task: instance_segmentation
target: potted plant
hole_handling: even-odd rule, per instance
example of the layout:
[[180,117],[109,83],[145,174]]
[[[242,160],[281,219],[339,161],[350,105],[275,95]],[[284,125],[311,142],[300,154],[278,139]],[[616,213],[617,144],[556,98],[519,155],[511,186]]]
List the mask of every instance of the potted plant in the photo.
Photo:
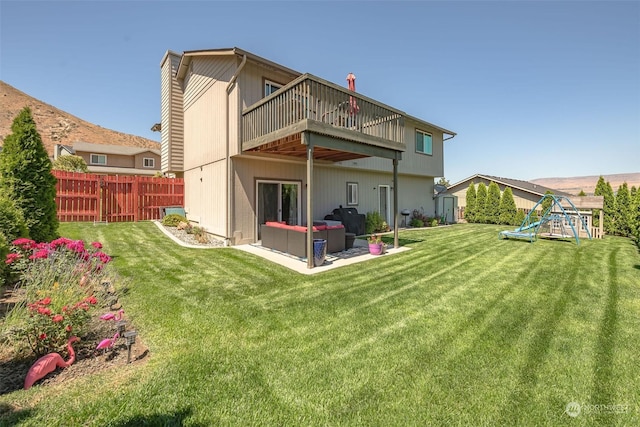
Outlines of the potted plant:
[[369,252],[373,255],[379,255],[383,253],[384,245],[382,241],[381,237],[376,234],[372,234],[368,239]]

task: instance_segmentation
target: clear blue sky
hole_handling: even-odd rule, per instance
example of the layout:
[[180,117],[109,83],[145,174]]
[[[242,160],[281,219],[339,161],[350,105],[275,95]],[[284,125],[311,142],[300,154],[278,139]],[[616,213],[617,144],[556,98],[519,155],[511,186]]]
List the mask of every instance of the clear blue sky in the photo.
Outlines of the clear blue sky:
[[347,73],[355,73],[358,92],[459,134],[445,144],[445,175],[452,183],[478,172],[520,179],[559,176],[592,175],[640,171],[640,1],[541,1],[306,2],[50,1],[0,1],[0,78],[23,92],[103,127],[160,140],[149,128],[160,119],[160,60],[167,49],[179,51],[236,46],[302,72],[307,72],[344,86]]

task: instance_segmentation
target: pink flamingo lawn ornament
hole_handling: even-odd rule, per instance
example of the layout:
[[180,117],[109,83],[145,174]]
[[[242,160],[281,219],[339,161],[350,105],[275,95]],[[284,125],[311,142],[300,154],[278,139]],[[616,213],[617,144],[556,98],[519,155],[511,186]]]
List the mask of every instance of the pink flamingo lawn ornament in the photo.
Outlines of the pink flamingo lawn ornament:
[[75,362],[75,353],[71,343],[81,340],[77,337],[74,336],[68,339],[67,350],[70,357],[66,362],[58,353],[50,353],[40,358],[31,366],[25,379],[24,388],[25,390],[30,388],[35,382],[44,377],[49,373],[54,371],[57,367],[64,368],[69,366]]
[[107,338],[101,341],[96,348],[96,350],[100,350],[102,349],[104,350],[112,348],[118,338],[119,338],[120,334],[118,332],[112,337],[114,338]]
[[122,318],[124,311],[125,310],[121,309],[116,313],[118,314],[115,314],[111,312],[105,314],[101,316],[100,317],[101,320],[110,321],[108,320],[120,321]]

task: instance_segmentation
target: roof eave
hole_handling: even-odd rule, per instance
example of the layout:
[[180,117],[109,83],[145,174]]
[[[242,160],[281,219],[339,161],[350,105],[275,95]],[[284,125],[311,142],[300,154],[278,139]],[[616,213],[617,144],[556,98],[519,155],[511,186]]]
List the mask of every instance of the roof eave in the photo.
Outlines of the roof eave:
[[279,64],[239,48],[234,47],[232,48],[211,49],[184,51],[181,58],[176,74],[177,78],[182,79],[184,78],[189,65],[193,57],[206,56],[226,56],[235,55],[239,57],[246,56],[248,60],[265,65],[276,70],[295,77],[302,75],[302,73]]
[[418,118],[414,116],[409,115],[405,113],[405,117],[420,124],[422,124],[428,127],[430,127],[440,131],[444,134],[451,135],[451,137],[446,139],[451,139],[457,135],[457,133],[449,130],[445,128],[438,126],[434,124]]

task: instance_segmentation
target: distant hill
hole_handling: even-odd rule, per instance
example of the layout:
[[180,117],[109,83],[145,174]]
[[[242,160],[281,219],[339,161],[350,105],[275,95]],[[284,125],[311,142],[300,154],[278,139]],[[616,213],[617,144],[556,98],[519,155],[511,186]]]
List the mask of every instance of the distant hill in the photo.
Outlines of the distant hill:
[[11,124],[17,115],[25,106],[29,106],[47,152],[52,156],[54,144],[73,145],[75,141],[80,141],[99,144],[106,144],[160,149],[160,143],[149,139],[104,128],[88,122],[32,97],[0,80],[0,146],[7,135],[11,134]]
[[[571,177],[563,178],[542,178],[530,180],[530,182],[557,190],[577,195],[582,190],[588,195],[593,195],[599,176],[596,175],[592,176]],[[635,173],[630,173],[603,175],[604,179],[610,183],[614,191],[617,191],[619,186],[626,182],[630,189],[633,185],[640,189],[640,172]]]

